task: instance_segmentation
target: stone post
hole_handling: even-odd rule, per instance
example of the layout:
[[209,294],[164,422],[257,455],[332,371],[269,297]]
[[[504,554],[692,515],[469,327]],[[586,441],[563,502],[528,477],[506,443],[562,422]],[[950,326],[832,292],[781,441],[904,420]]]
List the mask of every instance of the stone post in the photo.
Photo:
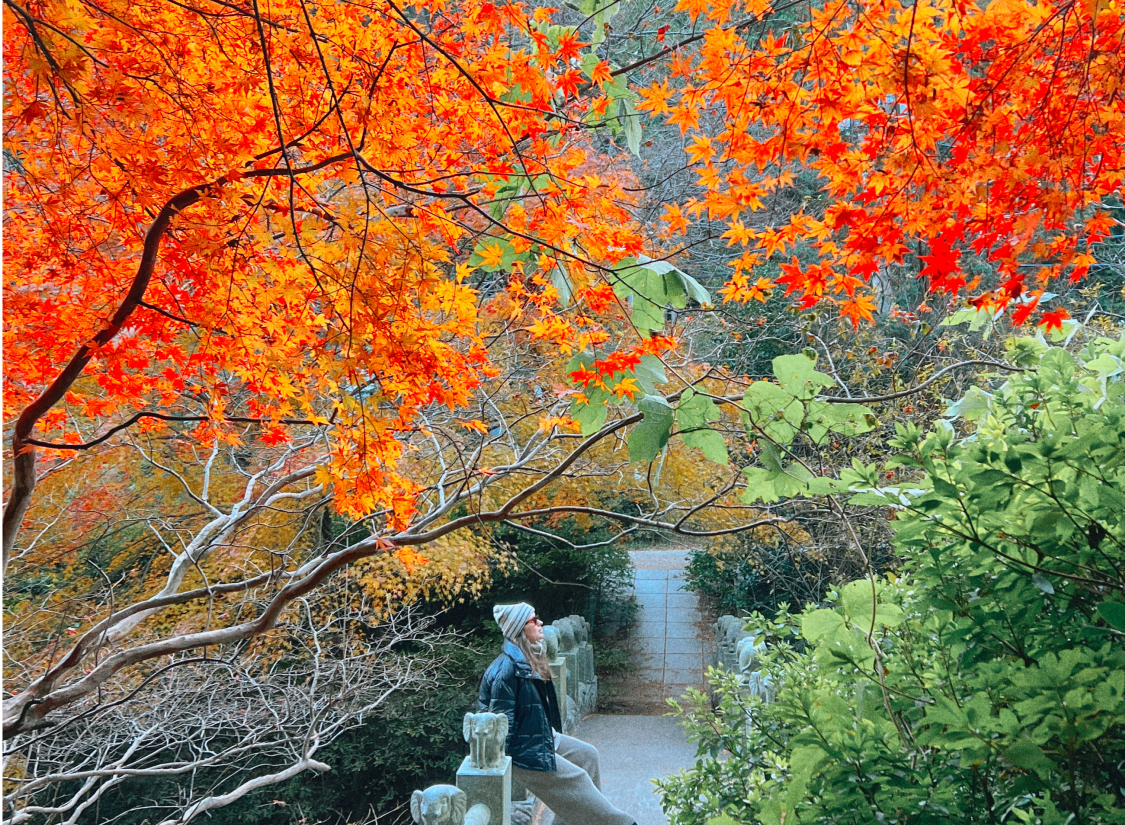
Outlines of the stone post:
[[[505,754],[501,768],[476,768],[472,766],[470,757],[465,758],[456,775],[456,786],[466,793],[470,807],[482,805],[490,812],[492,825],[509,825],[511,817],[512,777],[511,758]],[[469,825],[468,818],[465,825]]]
[[[553,625],[558,632],[559,646],[559,654],[566,662],[568,677],[566,693],[576,704],[578,700],[578,687],[580,679],[577,645],[573,620],[565,618],[554,621]],[[560,696],[560,705],[562,700]]]
[[565,716],[565,699],[568,694],[568,681],[571,677],[566,665],[566,660],[560,655],[558,630],[552,625],[548,625],[543,628],[547,659],[552,675],[560,705],[560,715]]
[[[464,734],[470,745],[470,755],[465,758],[457,772],[456,786],[466,793],[470,816],[466,817],[464,825],[510,825],[512,797],[512,759],[503,753],[509,728],[505,714],[471,713],[465,715]],[[489,814],[482,819],[480,806]]]
[[580,683],[587,684],[594,682],[593,646],[590,642],[589,624],[581,615],[571,615],[569,618],[574,625],[577,651],[578,651],[578,678]]
[[594,712],[596,708],[597,685],[594,669],[594,650],[590,638],[590,625],[582,615],[572,615],[568,617],[572,623],[575,630],[576,650],[578,677],[578,697],[577,702],[580,717]]
[[560,713],[564,713],[563,704],[568,696],[568,682],[569,674],[567,668],[567,663],[565,659],[561,657],[549,664],[556,690],[556,695],[560,704]]

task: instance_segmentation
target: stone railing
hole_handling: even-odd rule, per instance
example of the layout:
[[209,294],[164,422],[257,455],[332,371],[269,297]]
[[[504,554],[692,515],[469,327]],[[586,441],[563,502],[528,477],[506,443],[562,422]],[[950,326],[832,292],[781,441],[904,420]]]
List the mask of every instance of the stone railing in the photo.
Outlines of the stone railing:
[[597,702],[597,680],[594,670],[594,655],[589,622],[579,615],[571,615],[544,627],[544,638],[547,648],[547,655],[558,695],[563,724],[563,733],[572,734],[581,719],[595,711]]
[[769,676],[761,672],[761,658],[766,652],[766,644],[746,630],[742,620],[732,615],[722,615],[715,624],[716,650],[714,665],[730,672],[738,672],[740,684],[750,693],[760,697],[767,702],[773,701],[776,695],[776,688]]
[[[537,803],[524,788],[513,786],[511,757],[504,754],[509,722],[504,714],[467,713],[464,722],[464,733],[470,752],[457,771],[455,785],[438,784],[412,794],[411,813],[417,825],[510,825],[531,822]],[[590,639],[590,625],[582,616],[572,615],[544,627],[544,640],[563,719],[563,733],[572,734],[581,719],[595,710],[597,699],[597,681],[594,671],[593,645]]]

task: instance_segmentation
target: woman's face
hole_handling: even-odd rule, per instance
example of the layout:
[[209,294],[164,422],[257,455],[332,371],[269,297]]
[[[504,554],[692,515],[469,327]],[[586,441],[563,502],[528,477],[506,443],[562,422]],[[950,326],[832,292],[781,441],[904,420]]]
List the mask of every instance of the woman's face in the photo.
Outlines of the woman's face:
[[525,623],[524,630],[524,635],[530,642],[535,643],[541,642],[543,638],[543,625],[542,620],[535,614]]

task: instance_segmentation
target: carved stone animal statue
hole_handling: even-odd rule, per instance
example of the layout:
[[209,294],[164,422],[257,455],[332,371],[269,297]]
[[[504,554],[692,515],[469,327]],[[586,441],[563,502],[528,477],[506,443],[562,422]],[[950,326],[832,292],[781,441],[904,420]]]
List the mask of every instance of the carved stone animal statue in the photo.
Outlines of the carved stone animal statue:
[[760,661],[766,651],[765,642],[758,642],[756,637],[748,635],[740,640],[736,646],[740,673],[747,675],[758,670],[761,666]]
[[466,793],[453,785],[438,785],[430,786],[424,791],[416,791],[412,794],[410,806],[412,818],[417,825],[463,825],[467,809],[467,798]]
[[470,745],[470,764],[475,769],[489,770],[502,768],[508,731],[508,718],[505,714],[487,713],[467,713],[464,718],[463,727],[464,738]]
[[564,618],[554,621],[553,626],[557,629],[559,640],[559,648],[561,652],[567,653],[575,650],[577,646],[573,622],[569,619]]
[[579,646],[588,642],[589,638],[589,628],[585,618],[580,615],[575,614],[568,617],[574,625],[576,642]]
[[559,638],[557,629],[552,625],[548,625],[543,627],[543,634],[547,660],[554,663],[559,657]]

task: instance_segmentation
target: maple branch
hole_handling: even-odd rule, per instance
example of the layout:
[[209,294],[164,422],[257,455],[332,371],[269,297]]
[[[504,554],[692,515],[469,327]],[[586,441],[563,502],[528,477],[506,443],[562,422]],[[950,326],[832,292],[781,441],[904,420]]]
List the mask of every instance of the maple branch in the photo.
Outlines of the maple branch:
[[[664,47],[651,55],[639,59],[633,63],[626,66],[610,72],[610,77],[617,77],[629,73],[661,59],[687,46],[705,39],[708,30],[688,37],[682,40]],[[764,14],[720,27],[715,27],[721,31],[740,31],[756,23],[764,22],[766,18]],[[795,0],[782,5],[772,5],[768,11],[769,15],[805,4],[805,0]],[[586,89],[593,85],[592,81],[582,85],[579,89]]]
[[[86,343],[82,344],[48,387],[21,412],[14,424],[11,441],[13,460],[12,487],[3,512],[2,528],[3,554],[1,571],[6,571],[24,517],[30,505],[36,482],[35,447],[44,445],[32,436],[35,425],[54,405],[61,401],[102,347],[114,339],[137,308],[145,304],[144,298],[154,272],[162,240],[176,215],[198,202],[207,191],[231,182],[226,175],[214,181],[204,182],[183,190],[168,200],[157,214],[145,235],[137,271],[123,300],[106,325]],[[350,151],[325,158],[318,162],[298,168],[275,168],[248,170],[240,175],[248,178],[286,176],[290,178],[314,172],[353,157],[354,153]],[[68,445],[50,444],[51,449],[68,449]]]
[[[705,39],[708,31],[705,30],[661,49],[626,66],[610,72],[610,77],[616,77],[627,74],[661,59],[687,46]],[[732,29],[739,30],[760,21],[756,16],[721,28],[724,31]],[[587,88],[594,84],[591,82],[583,85]]]
[[105,327],[88,342],[83,344],[50,385],[20,413],[13,428],[12,439],[13,469],[11,494],[3,512],[3,555],[2,570],[6,571],[19,529],[30,503],[35,484],[35,452],[30,440],[34,426],[43,415],[62,399],[100,349],[113,339],[140,304],[151,280],[162,239],[173,219],[180,211],[196,203],[212,183],[206,183],[189,188],[172,197],[162,208],[145,234],[138,270],[124,299]]
[[[101,435],[89,441],[76,444],[43,441],[38,439],[27,438],[24,443],[46,449],[79,451],[86,450],[105,442],[117,433],[127,429],[141,420],[148,418],[171,422],[206,422],[215,420],[210,416],[203,415],[191,416],[177,416],[157,412],[143,411],[135,414],[125,421],[112,427]],[[282,424],[292,426],[302,425],[317,426],[328,426],[327,424],[307,419],[294,419],[290,418],[276,419],[230,416],[221,420],[228,422],[257,425]]]
[[[23,19],[27,31],[35,43],[37,48],[46,60],[56,76],[70,95],[76,107],[80,104],[79,98],[76,91],[66,79],[60,66],[42,39],[35,24],[43,22],[35,18],[26,10],[13,0],[4,0],[5,5],[9,6],[17,16]],[[53,84],[48,84],[54,98],[64,115],[69,116],[64,107]]]
[[156,313],[171,320],[184,324],[194,329],[198,324],[187,319],[176,315],[159,307],[142,300],[139,304],[140,306]]

